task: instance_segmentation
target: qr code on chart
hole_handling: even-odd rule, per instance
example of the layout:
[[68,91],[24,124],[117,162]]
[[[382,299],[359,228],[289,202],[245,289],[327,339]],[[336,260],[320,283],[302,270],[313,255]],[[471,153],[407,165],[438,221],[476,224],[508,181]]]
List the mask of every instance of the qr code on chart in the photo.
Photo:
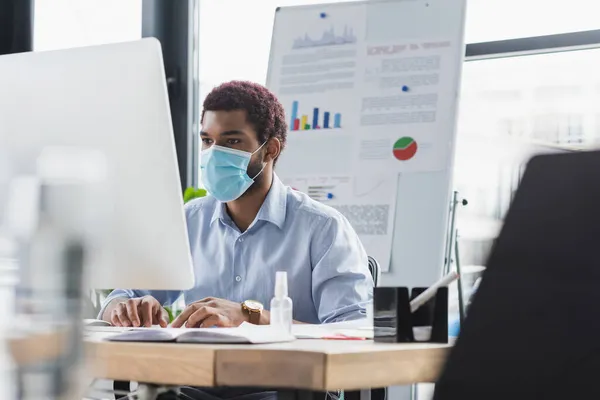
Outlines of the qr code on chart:
[[358,235],[386,235],[388,230],[389,205],[339,205],[333,207],[346,217]]

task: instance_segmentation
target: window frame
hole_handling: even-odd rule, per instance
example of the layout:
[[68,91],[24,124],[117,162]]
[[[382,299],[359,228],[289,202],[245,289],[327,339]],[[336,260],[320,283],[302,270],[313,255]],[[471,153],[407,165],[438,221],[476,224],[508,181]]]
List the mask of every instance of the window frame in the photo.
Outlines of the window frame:
[[195,134],[198,130],[199,122],[199,59],[198,37],[199,33],[199,5],[198,0],[175,1],[153,0],[142,0],[142,37],[156,37],[161,43],[166,74],[176,151],[182,191],[191,186],[197,187],[198,142]]
[[523,56],[570,51],[593,49],[600,47],[600,30],[591,30],[587,31],[564,33],[551,35],[539,36],[486,42],[472,43],[466,45],[465,62],[498,58]]

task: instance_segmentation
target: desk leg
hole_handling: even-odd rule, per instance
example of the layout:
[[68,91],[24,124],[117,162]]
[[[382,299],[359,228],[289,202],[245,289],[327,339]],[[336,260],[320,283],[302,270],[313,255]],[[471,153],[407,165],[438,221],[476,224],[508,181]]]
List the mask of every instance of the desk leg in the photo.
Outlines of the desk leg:
[[412,384],[410,387],[410,399],[413,400],[418,400],[418,388],[417,384]]

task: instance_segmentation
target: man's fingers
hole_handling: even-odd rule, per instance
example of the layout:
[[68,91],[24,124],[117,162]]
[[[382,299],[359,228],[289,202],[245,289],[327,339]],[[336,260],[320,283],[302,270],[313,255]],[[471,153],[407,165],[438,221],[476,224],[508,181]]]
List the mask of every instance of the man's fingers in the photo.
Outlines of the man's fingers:
[[140,308],[142,320],[142,323],[144,327],[151,327],[153,323],[153,302],[152,302],[147,299],[144,299],[141,301]]
[[113,310],[111,314],[111,322],[113,326],[120,327],[122,326],[118,317],[116,311]]
[[174,320],[171,325],[171,327],[175,328],[179,328],[184,325],[184,324],[193,313],[197,310],[196,306],[192,305],[191,305],[187,307],[186,307],[180,315],[176,318]]
[[193,303],[199,307],[202,306],[214,307],[218,307],[218,299],[211,297],[207,297]]
[[168,315],[165,310],[161,308],[161,313],[158,321],[159,325],[163,328],[167,328],[168,326]]
[[208,297],[204,298],[193,303],[206,303],[216,300],[215,298],[211,297]]
[[162,328],[166,328],[168,326],[168,322],[169,318],[167,313],[165,309],[161,306],[158,306],[154,312],[153,314],[153,318],[152,323],[160,325]]
[[126,307],[122,304],[120,304],[116,310],[116,314],[120,323],[120,326],[126,327],[130,327],[131,326],[131,322],[128,317],[127,314]]
[[132,299],[130,299],[125,302],[125,305],[128,317],[134,327],[139,327],[140,325],[140,319],[138,313],[136,301]]
[[231,325],[232,324],[228,323],[228,319],[221,315],[217,314],[213,315],[211,315],[202,321],[200,325],[201,328],[220,327],[227,327]]
[[214,308],[202,306],[197,309],[197,311],[192,314],[187,320],[185,326],[189,328],[198,327],[202,324],[203,321],[209,317],[214,315],[218,315],[218,310]]

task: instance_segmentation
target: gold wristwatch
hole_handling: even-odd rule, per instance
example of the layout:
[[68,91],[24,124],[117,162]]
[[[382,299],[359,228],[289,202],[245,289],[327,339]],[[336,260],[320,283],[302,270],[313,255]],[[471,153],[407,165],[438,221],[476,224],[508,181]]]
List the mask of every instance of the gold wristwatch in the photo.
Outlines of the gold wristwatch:
[[260,319],[262,312],[264,308],[263,304],[257,301],[253,300],[245,300],[241,305],[243,311],[249,315],[249,322],[256,325],[260,325]]

